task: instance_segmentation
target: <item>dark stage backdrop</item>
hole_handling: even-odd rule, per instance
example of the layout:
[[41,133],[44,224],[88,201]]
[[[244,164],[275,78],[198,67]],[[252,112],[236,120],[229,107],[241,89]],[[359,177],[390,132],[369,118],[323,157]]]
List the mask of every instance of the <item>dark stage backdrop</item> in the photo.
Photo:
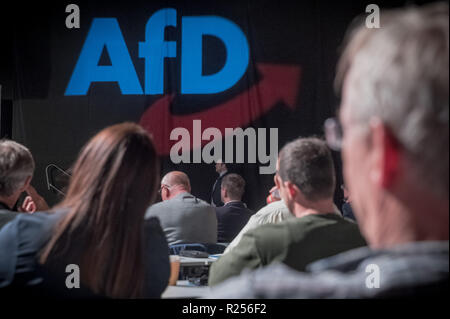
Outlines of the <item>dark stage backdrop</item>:
[[[82,146],[94,134],[106,126],[125,121],[139,122],[152,132],[162,160],[162,173],[179,169],[190,175],[193,194],[207,201],[216,176],[213,164],[197,163],[173,164],[168,155],[171,144],[169,134],[174,127],[186,127],[192,135],[192,119],[202,120],[202,130],[213,125],[222,131],[226,127],[278,128],[278,147],[299,136],[323,135],[322,125],[325,119],[335,114],[338,101],[333,89],[333,82],[340,45],[346,30],[354,17],[365,13],[366,6],[373,1],[229,1],[127,1],[77,1],[80,11],[80,28],[68,29],[65,25],[67,0],[35,4],[14,4],[2,9],[0,80],[3,87],[2,99],[13,100],[13,138],[29,147],[38,165],[33,183],[40,193],[54,204],[59,198],[47,190],[44,173],[46,165],[55,164],[65,169],[70,167]],[[273,174],[260,175],[260,163],[234,164],[232,169],[242,175],[247,182],[246,201],[254,211],[263,206],[269,189],[273,186]],[[105,67],[113,67],[116,73],[107,78],[108,82],[94,81],[86,86],[86,78]],[[146,31],[147,20],[161,9],[175,9],[167,11]],[[226,68],[235,72],[227,80],[214,78],[215,74]],[[404,5],[405,1],[376,1],[381,8]],[[334,153],[338,172],[338,185],[342,182],[339,155]],[[201,48],[195,41],[195,34],[204,34]],[[212,77],[196,88],[196,79],[205,79],[208,75]],[[336,201],[340,206],[341,192],[337,186]],[[173,24],[158,31],[158,23]],[[159,45],[158,41],[171,42],[166,46]],[[75,76],[76,64],[83,62]],[[243,38],[248,45],[248,52],[243,47]],[[201,18],[213,17],[208,24]],[[200,51],[201,61],[194,59]],[[82,49],[88,52],[82,60]],[[166,58],[162,54],[175,56]]]

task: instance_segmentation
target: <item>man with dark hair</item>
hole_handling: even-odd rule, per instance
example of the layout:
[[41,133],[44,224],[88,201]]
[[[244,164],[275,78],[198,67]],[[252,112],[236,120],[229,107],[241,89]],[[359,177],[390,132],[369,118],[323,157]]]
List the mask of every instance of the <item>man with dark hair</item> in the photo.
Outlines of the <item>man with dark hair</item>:
[[333,162],[330,151],[324,141],[316,138],[299,138],[285,146],[280,153],[277,164],[276,184],[284,201],[292,214],[296,217],[281,223],[264,225],[249,231],[243,235],[240,241],[235,248],[220,258],[211,267],[209,279],[210,285],[215,285],[230,277],[238,275],[245,269],[253,269],[270,264],[275,261],[280,261],[297,270],[304,270],[307,264],[313,261],[351,249],[365,245],[365,242],[360,233],[356,224],[343,218],[337,210],[333,202],[333,198],[335,187],[335,175]]
[[220,207],[216,207],[216,212],[218,223],[218,242],[230,243],[246,224],[250,218],[253,212],[247,208],[246,204],[242,202],[242,198],[245,188],[245,180],[240,175],[232,173],[234,174],[229,174],[224,177],[221,184],[221,196],[224,206]]
[[214,298],[375,298],[398,297],[447,297],[449,289],[449,9],[447,3],[435,3],[422,7],[405,8],[380,13],[380,29],[371,29],[361,25],[350,34],[350,39],[338,66],[338,77],[342,91],[342,102],[339,114],[341,124],[334,119],[326,122],[326,134],[329,145],[336,149],[342,149],[344,179],[351,195],[354,212],[362,231],[370,246],[354,250],[321,260],[308,266],[307,273],[296,272],[280,264],[268,267],[229,281],[213,293]]

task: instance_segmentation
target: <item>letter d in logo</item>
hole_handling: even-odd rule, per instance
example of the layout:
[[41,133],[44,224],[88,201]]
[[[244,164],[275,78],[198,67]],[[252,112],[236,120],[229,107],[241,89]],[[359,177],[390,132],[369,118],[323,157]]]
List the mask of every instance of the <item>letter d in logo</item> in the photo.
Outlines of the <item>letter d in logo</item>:
[[[221,92],[231,87],[240,79],[247,69],[249,58],[249,48],[246,37],[238,26],[229,20],[215,16],[204,16],[200,17],[182,17],[182,53],[181,94],[209,94]],[[225,65],[219,72],[211,75],[202,75],[202,51],[203,35],[210,35],[218,38],[225,44],[227,55]]]

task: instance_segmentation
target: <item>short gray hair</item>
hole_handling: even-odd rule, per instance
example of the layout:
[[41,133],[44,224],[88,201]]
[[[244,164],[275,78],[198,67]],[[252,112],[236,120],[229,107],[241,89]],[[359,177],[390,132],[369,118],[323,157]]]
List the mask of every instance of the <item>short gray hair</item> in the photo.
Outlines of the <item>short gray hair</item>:
[[377,117],[388,126],[392,133],[405,150],[415,168],[413,174],[429,188],[436,190],[440,195],[448,196],[449,188],[449,17],[448,4],[439,3],[425,6],[421,8],[414,7],[389,11],[381,12],[380,29],[370,29],[362,25],[352,31],[349,35],[349,41],[339,62],[336,83],[338,87],[342,86],[345,78],[346,98],[355,121],[368,123],[371,117]]
[[279,169],[278,174],[283,181],[289,181],[295,184],[306,198],[311,201],[315,201],[332,198],[334,194],[336,181],[334,165],[330,150],[325,142],[318,138],[298,138],[284,146],[280,152],[279,157]]
[[31,152],[25,146],[10,140],[0,140],[0,196],[10,196],[23,186],[27,178],[33,176],[35,165]]

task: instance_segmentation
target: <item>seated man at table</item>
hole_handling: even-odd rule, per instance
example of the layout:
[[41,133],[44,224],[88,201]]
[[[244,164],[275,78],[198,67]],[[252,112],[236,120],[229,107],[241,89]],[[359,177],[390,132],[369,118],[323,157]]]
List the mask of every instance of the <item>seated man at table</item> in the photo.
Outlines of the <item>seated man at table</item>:
[[224,204],[223,206],[215,208],[218,221],[218,242],[226,243],[230,243],[246,224],[253,213],[241,200],[244,193],[245,185],[245,180],[240,175],[232,173],[225,176],[222,181],[221,188],[221,197]]
[[179,244],[198,243],[213,244],[217,242],[217,220],[214,208],[204,201],[190,194],[191,190],[190,182],[188,177],[185,173],[178,171],[172,171],[165,175],[161,182],[160,192],[163,201],[153,205],[146,211],[146,218],[154,217],[158,217],[167,239],[169,245]]
[[284,146],[280,153],[277,164],[276,183],[280,191],[281,196],[292,214],[296,217],[277,224],[269,224],[258,227],[245,233],[237,246],[231,251],[224,255],[211,266],[209,277],[209,284],[214,285],[239,274],[245,269],[253,269],[267,265],[275,261],[280,261],[297,270],[304,270],[306,265],[316,260],[337,254],[341,252],[365,245],[365,242],[359,231],[357,224],[342,217],[333,203],[333,197],[335,189],[335,173],[331,153],[324,141],[316,138],[300,138]]

